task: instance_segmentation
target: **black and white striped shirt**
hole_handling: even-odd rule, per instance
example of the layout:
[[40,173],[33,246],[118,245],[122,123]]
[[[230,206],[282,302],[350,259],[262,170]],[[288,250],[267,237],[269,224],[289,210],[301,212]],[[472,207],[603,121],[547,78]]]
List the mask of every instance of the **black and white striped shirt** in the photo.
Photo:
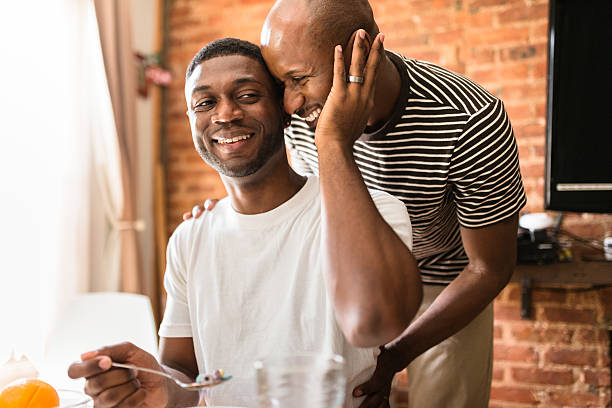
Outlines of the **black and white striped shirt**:
[[[371,134],[363,134],[354,145],[354,157],[368,187],[388,192],[401,200],[406,206],[411,219],[414,237],[413,252],[419,264],[423,282],[434,284],[448,284],[467,266],[468,260],[462,244],[459,227],[476,228],[488,226],[506,219],[519,211],[526,202],[519,166],[517,146],[511,125],[501,101],[471,80],[430,63],[406,58],[388,51],[388,55],[399,69],[402,80],[400,100],[390,120],[379,130]],[[294,168],[301,173],[318,173],[318,164],[313,132],[300,117],[294,116],[285,136]]]

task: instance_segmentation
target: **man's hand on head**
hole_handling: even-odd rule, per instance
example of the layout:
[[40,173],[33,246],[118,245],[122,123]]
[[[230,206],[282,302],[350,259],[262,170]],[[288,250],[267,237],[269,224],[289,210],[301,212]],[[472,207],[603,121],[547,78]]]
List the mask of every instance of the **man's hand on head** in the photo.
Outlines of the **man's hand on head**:
[[217,199],[207,199],[202,206],[196,204],[190,212],[185,212],[182,216],[183,220],[187,220],[191,218],[199,218],[205,211],[209,211],[213,209],[219,200]]
[[[320,148],[330,143],[334,144],[338,143],[345,148],[352,149],[353,144],[363,132],[374,107],[374,92],[379,64],[384,56],[383,35],[379,34],[372,40],[362,28],[353,34],[352,50],[344,50],[338,45],[334,50],[334,61],[333,84],[318,121],[315,136],[315,144]],[[345,58],[350,58],[350,63],[347,70],[346,65]]]

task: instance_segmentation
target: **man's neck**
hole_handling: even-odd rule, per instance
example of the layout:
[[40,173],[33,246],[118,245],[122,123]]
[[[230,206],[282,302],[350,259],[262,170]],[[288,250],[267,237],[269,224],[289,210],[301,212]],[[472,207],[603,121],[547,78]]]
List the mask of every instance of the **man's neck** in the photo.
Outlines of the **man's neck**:
[[[238,178],[233,178],[221,176],[231,200],[233,208],[238,212],[244,214],[257,214],[267,212],[281,205],[290,199],[302,188],[306,181],[306,177],[297,174],[289,165],[286,159],[278,163],[278,167],[271,169],[263,167],[254,175]],[[285,154],[284,149],[282,154]]]
[[377,130],[387,122],[393,114],[400,94],[401,86],[401,77],[397,68],[388,56],[384,56],[386,57],[381,61],[377,78],[374,99],[374,109],[368,120],[367,126],[373,130]]

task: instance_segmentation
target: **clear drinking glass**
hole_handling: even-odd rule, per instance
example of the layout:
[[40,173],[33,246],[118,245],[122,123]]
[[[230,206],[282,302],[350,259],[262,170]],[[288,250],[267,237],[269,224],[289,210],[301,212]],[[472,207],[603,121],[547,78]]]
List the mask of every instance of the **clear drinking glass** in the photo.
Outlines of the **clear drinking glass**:
[[326,354],[304,353],[306,354],[291,354],[279,355],[254,362],[256,372],[257,392],[257,408],[342,408],[345,397],[346,379],[344,369],[344,358],[338,355]]

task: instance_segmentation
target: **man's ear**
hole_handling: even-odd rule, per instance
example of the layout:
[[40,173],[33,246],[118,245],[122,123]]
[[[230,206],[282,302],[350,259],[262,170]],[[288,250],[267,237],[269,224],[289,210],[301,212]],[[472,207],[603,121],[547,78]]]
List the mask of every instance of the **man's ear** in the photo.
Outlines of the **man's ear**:
[[[355,30],[351,35],[346,46],[343,50],[346,70],[350,67],[352,56],[353,47],[356,37],[359,30]],[[367,57],[371,49],[372,43],[372,38],[365,29],[365,37],[363,43],[366,48],[364,53]]]

